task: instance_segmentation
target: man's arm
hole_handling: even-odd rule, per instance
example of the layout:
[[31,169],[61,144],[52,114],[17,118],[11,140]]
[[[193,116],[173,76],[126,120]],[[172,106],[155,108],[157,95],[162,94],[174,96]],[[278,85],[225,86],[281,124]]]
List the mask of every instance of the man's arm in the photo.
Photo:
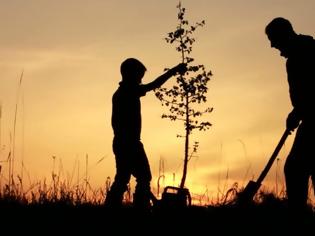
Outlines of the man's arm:
[[175,75],[176,75],[177,72],[181,73],[181,74],[186,72],[187,68],[186,69],[187,64],[185,63],[181,63],[176,66],[172,68],[162,75],[157,78],[153,81],[147,84],[143,85],[142,85],[145,91],[146,92],[150,91],[154,89],[158,88],[164,84],[169,78]]

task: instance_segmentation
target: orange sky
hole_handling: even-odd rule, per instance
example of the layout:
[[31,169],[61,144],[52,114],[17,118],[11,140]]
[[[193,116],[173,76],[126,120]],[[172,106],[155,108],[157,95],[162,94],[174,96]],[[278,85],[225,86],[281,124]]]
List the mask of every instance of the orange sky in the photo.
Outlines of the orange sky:
[[[150,0],[119,1],[115,0],[66,0],[60,1],[37,0],[20,1],[1,1],[0,14],[0,101],[2,105],[1,130],[1,147],[2,182],[6,177],[7,165],[4,161],[12,149],[15,105],[18,98],[18,108],[15,141],[15,175],[21,174],[21,160],[23,159],[31,178],[25,182],[33,182],[50,176],[53,169],[53,156],[56,156],[55,171],[62,164],[64,178],[70,178],[79,164],[79,178],[84,175],[87,154],[88,160],[89,181],[95,187],[103,186],[107,176],[114,177],[115,170],[114,157],[111,149],[112,131],[110,124],[111,108],[111,97],[120,80],[119,65],[126,57],[136,57],[144,63],[148,70],[144,78],[144,83],[150,81],[162,73],[164,68],[175,65],[181,60],[175,50],[163,40],[167,33],[173,30],[177,23],[177,0],[160,1]],[[214,74],[209,84],[208,105],[214,107],[214,111],[208,117],[213,126],[209,131],[193,134],[191,140],[199,141],[198,157],[190,161],[187,184],[193,193],[203,194],[206,190],[215,197],[218,190],[230,187],[235,180],[244,185],[251,178],[256,178],[266,163],[283,132],[286,116],[291,108],[288,93],[284,61],[276,50],[271,49],[264,32],[265,25],[274,17],[281,16],[288,18],[298,33],[315,35],[314,17],[315,2],[311,0],[234,0],[183,0],[182,5],[187,8],[186,18],[192,23],[205,19],[206,25],[195,32],[196,41],[192,56]],[[182,169],[183,139],[177,139],[175,135],[183,132],[183,125],[160,119],[164,110],[152,92],[142,99],[142,111],[143,123],[142,140],[149,158],[153,175],[152,187],[156,187],[160,158],[164,159],[166,184],[173,184],[173,173],[175,173],[175,185],[179,185]],[[292,141],[291,136],[279,156],[278,168],[279,182],[283,184],[282,167]],[[276,173],[276,164],[265,181],[274,181]],[[23,69],[24,73],[22,84],[18,95],[18,80]]]

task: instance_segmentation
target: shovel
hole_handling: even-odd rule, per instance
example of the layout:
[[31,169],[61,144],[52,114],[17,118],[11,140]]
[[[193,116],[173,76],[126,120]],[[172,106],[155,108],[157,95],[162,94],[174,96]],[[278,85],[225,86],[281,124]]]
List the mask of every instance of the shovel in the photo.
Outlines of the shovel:
[[253,199],[255,195],[260,187],[262,182],[266,176],[270,169],[279,152],[281,149],[287,138],[291,133],[291,131],[287,129],[286,129],[280,140],[268,162],[256,182],[251,180],[246,186],[244,190],[240,193],[236,201],[236,203],[240,205],[244,205],[250,203]]

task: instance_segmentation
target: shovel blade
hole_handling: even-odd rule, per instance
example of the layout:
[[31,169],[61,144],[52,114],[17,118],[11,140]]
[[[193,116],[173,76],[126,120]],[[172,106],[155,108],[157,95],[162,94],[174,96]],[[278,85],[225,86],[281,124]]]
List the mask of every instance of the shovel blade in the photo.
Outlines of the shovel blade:
[[244,205],[249,204],[252,202],[254,197],[261,185],[261,184],[258,183],[254,181],[249,181],[249,182],[246,186],[243,191],[239,193],[239,195],[237,199],[237,203],[240,205]]

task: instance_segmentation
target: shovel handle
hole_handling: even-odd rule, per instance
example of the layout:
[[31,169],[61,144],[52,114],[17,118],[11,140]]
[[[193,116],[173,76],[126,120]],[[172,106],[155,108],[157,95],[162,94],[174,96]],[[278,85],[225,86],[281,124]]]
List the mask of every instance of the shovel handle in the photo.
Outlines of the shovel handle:
[[279,142],[271,156],[267,164],[262,172],[256,182],[260,185],[266,176],[270,169],[279,152],[280,151],[288,136],[289,134],[290,136],[291,132],[289,129],[286,129],[281,138]]

